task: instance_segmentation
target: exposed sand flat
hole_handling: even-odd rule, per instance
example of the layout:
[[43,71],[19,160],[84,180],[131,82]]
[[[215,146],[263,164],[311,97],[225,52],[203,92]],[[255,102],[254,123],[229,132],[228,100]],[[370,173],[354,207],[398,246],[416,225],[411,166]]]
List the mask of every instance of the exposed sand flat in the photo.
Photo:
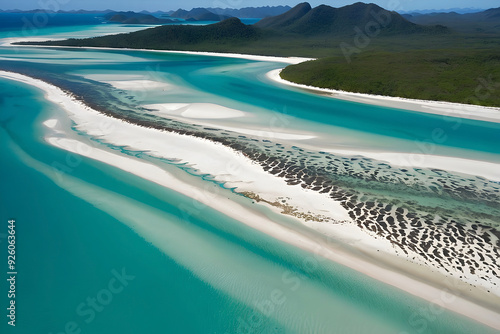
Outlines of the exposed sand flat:
[[176,86],[167,82],[161,81],[152,80],[146,76],[140,75],[106,74],[86,74],[82,76],[88,79],[93,80],[109,84],[118,89],[134,91],[143,91],[152,90],[156,89],[166,91],[176,88]]
[[176,116],[180,116],[185,118],[200,119],[219,119],[243,117],[251,117],[252,115],[242,111],[225,107],[220,105],[209,103],[164,103],[160,104],[156,104],[144,105],[145,108],[158,110],[158,115],[163,116],[167,115]]
[[500,123],[500,108],[487,107],[447,102],[434,101],[411,99],[349,92],[337,90],[321,88],[294,83],[283,79],[279,76],[282,69],[277,69],[267,73],[267,77],[274,81],[291,86],[306,89],[323,93],[329,93],[331,97],[344,100],[393,108],[410,110],[419,112],[470,119]]
[[348,150],[340,149],[323,148],[322,151],[329,152],[350,156],[354,156],[358,155],[389,162],[393,166],[434,168],[457,172],[466,174],[480,176],[495,181],[500,181],[500,165],[494,163],[468,159],[463,158],[442,156],[414,153],[377,152],[372,152],[352,149]]
[[[224,115],[224,110],[228,110],[228,117],[202,117],[205,113],[200,114],[196,113],[192,116],[190,106],[197,104],[181,103],[169,103],[167,104],[161,104],[143,105],[143,107],[156,109],[160,110],[154,114],[163,117],[187,121],[190,123],[210,127],[215,127],[219,129],[226,130],[242,134],[271,139],[292,140],[306,140],[316,138],[315,135],[308,133],[285,132],[273,130],[271,126],[267,129],[257,125],[247,124],[242,128],[245,121],[240,118],[249,117],[255,116],[247,112],[216,105],[212,105],[222,109],[222,113],[219,114],[219,110],[216,111],[220,116]],[[211,105],[205,102],[203,105]],[[216,122],[210,122],[210,120],[216,120]],[[237,121],[232,118],[239,118]]]
[[111,80],[102,80],[102,82],[107,83],[111,85],[116,88],[125,90],[138,91],[152,89],[160,89],[167,90],[173,88],[170,84],[162,82],[149,80],[129,80],[125,81]]
[[44,125],[49,128],[53,129],[58,125],[59,121],[56,119],[49,119],[42,123]]
[[[356,229],[332,238],[328,243],[319,235],[315,237],[279,225],[254,211],[249,206],[236,204],[223,196],[214,194],[215,198],[198,197],[202,190],[170,177],[167,172],[158,167],[135,158],[89,146],[77,140],[77,135],[58,128],[60,122],[56,120],[48,120],[44,124],[53,131],[64,131],[54,136],[50,135],[46,138],[50,143],[72,152],[102,161],[197,199],[214,208],[253,227],[291,244],[350,267],[365,274],[472,318],[500,330],[500,317],[498,308],[488,309],[470,300],[483,300],[493,305],[498,305],[498,297],[491,294],[486,294],[480,289],[465,288],[456,279],[452,285],[441,275],[430,272],[427,268],[414,265],[395,257],[385,242],[379,242]],[[266,194],[277,195],[282,193],[302,200],[302,205],[309,207],[311,211],[322,209],[320,198],[297,187],[282,185],[271,176],[242,155],[226,147],[206,140],[144,128],[102,115],[70,97],[58,88],[38,80],[21,75],[7,72],[0,72],[2,77],[27,83],[45,91],[48,99],[64,108],[72,119],[78,124],[80,130],[114,144],[127,146],[134,149],[146,148],[157,155],[171,155],[194,164],[202,172],[221,177],[225,177],[232,185],[251,189],[262,196]],[[327,207],[342,218],[344,214],[329,201]],[[381,251],[372,257],[374,247]]]

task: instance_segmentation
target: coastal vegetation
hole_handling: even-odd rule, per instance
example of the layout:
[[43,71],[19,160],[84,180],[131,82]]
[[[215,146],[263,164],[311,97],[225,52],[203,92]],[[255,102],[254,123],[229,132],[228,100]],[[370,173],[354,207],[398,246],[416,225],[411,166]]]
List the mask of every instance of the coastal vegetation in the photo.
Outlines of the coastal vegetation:
[[71,39],[60,41],[53,41],[37,43],[31,43],[27,42],[22,44],[56,45],[65,46],[80,46],[101,47],[147,49],[169,50],[204,51],[217,51],[221,52],[228,51],[258,39],[260,34],[256,28],[243,24],[238,18],[231,18],[218,23],[205,26],[185,25],[167,25],[138,31],[133,33],[113,35],[83,39]]
[[368,52],[353,56],[352,61],[348,62],[342,57],[330,57],[289,66],[281,72],[281,77],[289,81],[317,87],[370,94],[462,103],[489,106],[500,106],[500,48],[488,50],[449,50],[444,49],[432,50],[417,50],[398,52]]

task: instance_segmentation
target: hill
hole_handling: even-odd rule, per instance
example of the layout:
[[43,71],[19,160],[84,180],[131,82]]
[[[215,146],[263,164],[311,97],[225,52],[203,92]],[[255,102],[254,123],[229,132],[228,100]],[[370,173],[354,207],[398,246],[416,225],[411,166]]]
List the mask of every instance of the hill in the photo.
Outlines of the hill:
[[291,7],[287,6],[266,6],[262,7],[248,7],[239,9],[227,8],[224,9],[220,8],[207,8],[207,10],[219,15],[223,15],[241,18],[262,18],[279,15],[291,9]]
[[[407,21],[394,11],[390,13],[375,5],[358,3],[354,5],[337,8],[322,5],[313,9],[308,3],[301,3],[283,14],[263,19],[251,27],[243,25],[239,20],[226,20],[224,25],[209,25],[195,28],[188,26],[180,26],[155,30],[147,30],[98,38],[50,42],[43,43],[49,45],[88,46],[98,46],[179,50],[229,52],[283,56],[323,57],[338,54],[343,55],[344,50],[339,48],[340,43],[353,45],[359,28],[369,29],[378,24],[383,33],[378,34],[368,31],[371,37],[378,36],[369,42],[370,48],[388,46],[393,49],[402,48],[409,42],[427,44],[432,40],[437,40],[435,45],[439,46],[443,44],[443,34],[448,33],[446,28],[424,27]],[[188,17],[193,16],[199,17],[206,14],[206,9],[196,8],[190,11],[178,10],[170,15]],[[224,31],[223,36],[232,36],[221,44],[214,34],[221,31],[221,27],[237,27],[233,32]],[[377,17],[383,23],[384,18],[389,22],[383,25],[376,22]],[[405,36],[412,34],[411,41]],[[206,39],[200,38],[205,35]]]
[[214,46],[217,45],[221,51],[239,45],[247,43],[259,37],[259,32],[253,27],[245,25],[237,18],[231,18],[221,22],[205,26],[175,25],[167,25],[143,30],[131,33],[105,36],[85,39],[72,39],[60,41],[53,41],[37,43],[20,43],[27,44],[100,47],[131,48],[140,48],[164,50],[184,50],[207,51],[213,50]]
[[408,14],[404,15],[406,19],[414,23],[422,25],[434,25],[438,24],[443,25],[460,32],[469,33],[493,33],[495,34],[500,33],[500,8],[493,8],[485,11],[461,14],[455,12],[443,13],[416,14],[412,15]]
[[149,14],[137,13],[129,11],[130,12],[113,12],[107,13],[104,17],[107,21],[116,23],[131,24],[158,24],[171,23],[175,21],[167,19],[160,19],[154,16]]
[[357,3],[339,8],[323,5],[313,8],[307,3],[301,3],[288,12],[275,17],[266,18],[255,24],[258,27],[270,29],[286,33],[292,33],[306,35],[354,35],[358,29],[364,30],[367,35],[371,34],[375,35],[391,33],[396,34],[431,33],[442,33],[446,32],[446,28],[442,27],[426,27],[410,22],[396,12],[390,12],[374,4]]
[[296,6],[283,14],[272,17],[265,18],[255,24],[255,26],[262,28],[268,28],[276,30],[285,29],[289,26],[294,23],[301,18],[311,10],[311,7],[309,3],[301,3]]
[[403,15],[403,14],[420,15],[424,14],[441,13],[455,12],[461,14],[480,12],[485,10],[484,8],[480,9],[481,8],[476,8],[471,7],[467,8],[457,8],[439,9],[441,10],[433,9],[421,10],[403,11],[399,10],[398,12]]
[[190,21],[222,21],[230,18],[230,16],[224,15],[215,14],[204,8],[193,8],[192,10],[188,11],[180,9],[170,14],[170,17],[177,18],[181,18]]

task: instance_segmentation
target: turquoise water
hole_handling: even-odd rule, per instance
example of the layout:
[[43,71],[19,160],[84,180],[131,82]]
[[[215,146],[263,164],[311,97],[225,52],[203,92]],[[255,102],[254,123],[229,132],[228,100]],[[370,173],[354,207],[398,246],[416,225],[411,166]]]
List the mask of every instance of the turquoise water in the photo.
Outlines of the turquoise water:
[[[268,237],[170,190],[160,187],[111,167],[85,158],[60,178],[51,167],[56,162],[64,164],[68,159],[68,153],[43,143],[41,122],[58,110],[44,99],[39,91],[22,84],[1,80],[2,102],[1,107],[2,179],[1,220],[17,219],[18,253],[18,325],[14,331],[3,322],[1,326],[10,333],[58,333],[72,320],[86,333],[249,333],[387,333],[414,332],[422,327],[422,316],[415,312],[430,306],[426,303],[338,265],[323,261],[310,265],[312,256]],[[80,316],[76,311],[77,307],[106,288],[113,277],[112,270],[122,271],[136,277],[90,321],[90,315]],[[493,332],[479,325],[444,311],[437,320],[427,322],[425,333],[484,333]],[[202,207],[187,218],[182,207]],[[147,230],[149,223],[162,228],[154,231]],[[280,303],[269,303],[274,297]],[[5,280],[0,288],[6,289]]]
[[[159,90],[127,92],[126,97],[131,109],[144,104],[161,103],[175,103],[210,102],[251,113],[255,117],[242,119],[244,126],[253,125],[264,129],[273,128],[280,130],[298,130],[320,135],[324,142],[346,148],[359,147],[369,150],[395,151],[453,156],[495,162],[499,162],[500,148],[496,143],[500,140],[500,124],[400,110],[336,100],[319,96],[271,82],[265,75],[268,71],[283,67],[282,63],[265,62],[194,55],[183,55],[138,51],[89,51],[73,49],[0,48],[0,57],[4,57],[2,68],[37,76],[67,89],[81,92],[98,88],[98,92],[86,94],[88,98],[98,105],[102,103],[112,105],[107,109],[113,109],[113,99],[124,99],[113,88],[85,77],[94,74],[121,75],[136,75],[146,79],[166,82],[176,87],[168,91]],[[443,140],[436,140],[434,134],[438,130]],[[270,118],[280,115],[277,122],[270,123]]]
[[[63,151],[45,143],[42,122],[56,115],[66,115],[57,106],[46,101],[40,91],[24,84],[2,79],[0,83],[0,141],[2,156],[0,167],[0,220],[5,227],[8,219],[15,218],[17,222],[17,325],[15,329],[7,326],[4,316],[1,325],[2,333],[58,333],[77,328],[86,333],[489,333],[494,331],[459,315],[439,309],[436,313],[429,303],[341,266],[326,261],[276,240],[187,197],[107,165]],[[425,140],[430,120],[437,127],[449,126],[451,122],[433,116],[408,113],[412,128],[392,110],[330,100],[295,90],[288,90],[265,81],[263,74],[282,65],[278,63],[261,63],[244,60],[129,51],[75,51],[1,48],[2,67],[32,72],[73,88],[103,90],[112,105],[126,108],[148,103],[169,102],[213,102],[255,113],[254,125],[264,124],[269,115],[276,112],[286,116],[286,125],[293,129],[315,130],[335,140],[335,129],[347,135],[351,143],[362,143],[368,147],[387,147],[396,140],[401,150],[412,151],[415,137]],[[492,161],[498,159],[498,147],[492,141],[498,138],[498,125],[465,120],[458,131],[450,128],[450,141],[436,149],[459,156],[480,156]],[[128,99],[111,87],[81,77],[87,74],[143,74],[154,68],[153,75],[179,87],[172,91],[131,92]],[[130,276],[118,293],[109,293],[117,287],[116,274],[123,271]],[[383,112],[395,118],[400,128],[387,127]],[[2,308],[6,306],[7,281],[1,280]],[[285,225],[292,223],[268,211],[263,213]],[[227,190],[219,190],[233,200],[249,204]],[[5,238],[0,238],[2,261],[6,258]],[[99,303],[93,312],[90,305],[93,297]],[[366,107],[374,116],[365,122]],[[466,140],[471,132],[478,138],[474,141]],[[93,102],[102,102],[97,95]]]

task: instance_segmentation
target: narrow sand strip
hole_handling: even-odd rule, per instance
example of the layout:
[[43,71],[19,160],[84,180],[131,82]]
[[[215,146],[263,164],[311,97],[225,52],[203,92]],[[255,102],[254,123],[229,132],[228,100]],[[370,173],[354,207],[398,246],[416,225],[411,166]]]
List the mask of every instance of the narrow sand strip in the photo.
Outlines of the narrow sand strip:
[[[207,192],[172,177],[161,168],[134,158],[87,146],[80,141],[70,138],[71,134],[66,133],[66,138],[59,132],[56,136],[50,136],[46,139],[51,143],[66,150],[104,162],[192,197],[215,209],[252,227],[290,244],[339,263],[386,283],[495,328],[500,329],[500,312],[498,308],[492,309],[486,308],[470,300],[481,300],[493,305],[498,305],[498,298],[491,294],[485,295],[482,290],[472,288],[455,280],[445,279],[442,275],[432,274],[429,270],[395,258],[384,251],[374,254],[373,247],[365,246],[374,240],[361,233],[349,237],[354,241],[349,245],[332,237],[327,241],[321,237],[314,238],[278,224],[259,214],[247,206],[237,204],[218,194],[211,194],[216,197],[207,198]],[[58,88],[39,80],[22,75],[0,71],[0,76],[35,86],[45,91],[47,99],[59,105],[83,128],[88,125],[89,134],[116,138],[116,132],[126,133],[124,138],[130,141],[131,134],[134,138],[154,137],[161,138],[164,145],[169,133],[151,129],[147,129],[105,116],[75,100]],[[262,176],[259,166],[245,161],[244,157],[220,145],[183,135],[182,140],[175,143],[200,148],[205,141],[210,154],[218,154],[238,160],[246,171],[252,170],[255,178]],[[54,131],[64,131],[58,128],[59,120],[49,120],[44,123]],[[202,152],[198,151],[191,153],[195,162]],[[239,171],[231,171],[229,164],[224,171],[239,175]],[[135,147],[138,142],[128,144]],[[286,190],[291,192],[292,188],[288,186]],[[316,205],[312,205],[312,210],[317,209]],[[205,195],[198,198],[201,191]],[[143,142],[149,145],[154,142]]]
[[154,52],[178,54],[200,55],[205,56],[221,57],[243,59],[270,62],[279,62],[291,64],[297,64],[305,61],[314,60],[313,58],[293,57],[263,56],[232,53],[203,52],[199,51],[180,51],[166,50],[144,49],[122,48],[98,47],[85,47],[63,46],[33,45],[13,45],[12,43],[31,41],[41,42],[49,40],[62,40],[60,39],[34,38],[14,38],[8,39],[0,40],[2,46],[23,47],[61,48],[76,48],[96,50],[117,50],[146,52]]
[[410,110],[425,113],[469,119],[500,123],[500,108],[488,107],[456,103],[403,98],[350,92],[330,89],[321,88],[294,83],[281,78],[280,75],[282,69],[276,69],[267,73],[267,77],[271,80],[277,82],[287,85],[323,93],[329,93],[331,97],[348,101],[381,106],[400,109]]
[[439,169],[487,178],[487,179],[500,182],[500,164],[462,158],[432,155],[428,154],[414,153],[384,152],[375,152],[325,148],[320,149],[324,151],[347,156],[353,156],[358,155],[387,162],[393,166],[408,167],[431,168]]

